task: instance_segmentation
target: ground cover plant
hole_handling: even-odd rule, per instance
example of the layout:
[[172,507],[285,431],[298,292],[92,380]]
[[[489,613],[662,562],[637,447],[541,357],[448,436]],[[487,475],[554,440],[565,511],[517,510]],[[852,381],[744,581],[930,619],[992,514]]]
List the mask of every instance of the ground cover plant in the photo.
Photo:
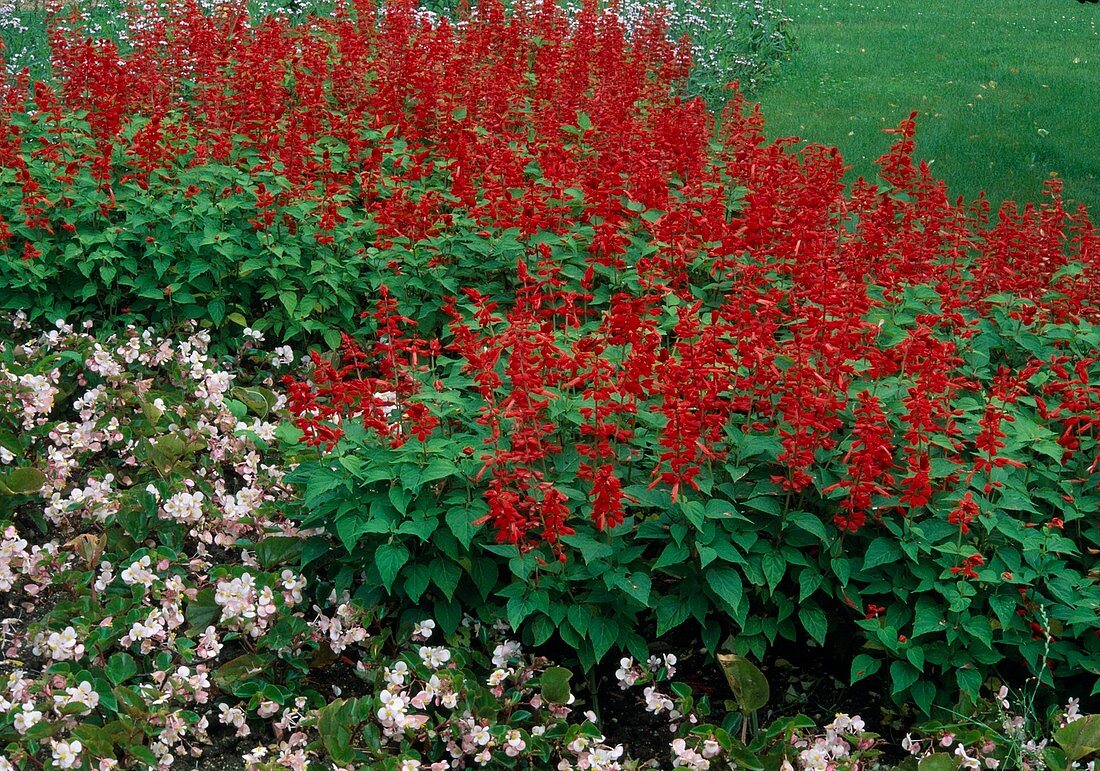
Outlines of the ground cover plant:
[[992,200],[1041,201],[1044,182],[1053,174],[1065,182],[1067,198],[1096,210],[1100,203],[1100,162],[1090,149],[1098,142],[1097,124],[1089,112],[1100,97],[1100,8],[1069,2],[1037,3],[1021,0],[982,4],[955,3],[950,0],[839,0],[832,2],[789,0],[784,7],[800,47],[797,55],[781,63],[777,75],[755,94],[768,116],[768,137],[794,136],[838,147],[856,175],[874,179],[875,160],[882,152],[880,129],[895,125],[913,109],[920,110],[919,156],[933,162],[937,176],[946,181],[953,194],[973,198],[983,189]]
[[[53,30],[54,83],[10,78],[0,101],[3,306],[19,312],[3,347],[5,578],[27,614],[12,624],[7,656],[25,661],[5,686],[7,762],[25,766],[169,765],[223,730],[259,741],[245,753],[248,766],[495,767],[631,768],[628,750],[605,743],[599,679],[642,687],[637,704],[672,721],[668,760],[681,767],[854,768],[879,764],[884,744],[854,715],[761,721],[768,694],[757,664],[779,645],[825,648],[852,682],[878,681],[908,722],[934,718],[901,748],[928,767],[1063,767],[1090,762],[1099,745],[1087,698],[1096,693],[1100,592],[1097,582],[1100,382],[1100,238],[1084,210],[1066,211],[1056,183],[1042,206],[959,204],[914,156],[915,117],[895,127],[875,185],[844,186],[845,163],[835,149],[766,142],[761,117],[734,88],[720,122],[680,88],[691,72],[690,47],[672,44],[657,16],[633,30],[593,5],[572,16],[554,6],[483,6],[452,24],[407,4],[358,4],[326,17],[252,19],[239,7],[150,9],[122,49],[63,16]],[[669,640],[713,654],[730,691],[705,693],[677,680]]]

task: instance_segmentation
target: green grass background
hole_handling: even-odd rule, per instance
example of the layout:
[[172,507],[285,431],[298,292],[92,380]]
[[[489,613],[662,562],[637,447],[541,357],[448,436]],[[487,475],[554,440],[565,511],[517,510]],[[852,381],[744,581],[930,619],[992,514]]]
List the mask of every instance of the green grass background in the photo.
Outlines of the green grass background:
[[839,147],[854,176],[875,177],[874,160],[886,150],[892,140],[881,132],[918,109],[917,151],[948,184],[950,194],[973,198],[983,188],[992,200],[1039,201],[1044,180],[1055,174],[1065,181],[1065,198],[1072,203],[1084,202],[1095,217],[1100,214],[1100,6],[1065,0],[785,0],[797,46],[792,58],[778,65],[774,77],[754,93],[765,111],[767,133],[773,138],[792,135]]

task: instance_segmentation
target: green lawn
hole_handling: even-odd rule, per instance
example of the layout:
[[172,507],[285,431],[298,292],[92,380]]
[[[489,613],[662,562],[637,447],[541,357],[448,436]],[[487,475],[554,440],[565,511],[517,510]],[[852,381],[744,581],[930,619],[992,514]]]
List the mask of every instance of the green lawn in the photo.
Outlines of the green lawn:
[[1066,200],[1085,203],[1091,212],[1100,213],[1100,6],[1064,0],[865,0],[786,0],[786,13],[793,18],[798,50],[755,95],[764,108],[769,136],[792,136],[839,147],[855,175],[874,176],[874,161],[891,143],[881,129],[894,126],[912,110],[918,110],[918,154],[933,163],[933,171],[948,183],[950,192],[972,198],[983,188],[991,199],[1038,200],[1044,180],[1054,174],[1064,179]]

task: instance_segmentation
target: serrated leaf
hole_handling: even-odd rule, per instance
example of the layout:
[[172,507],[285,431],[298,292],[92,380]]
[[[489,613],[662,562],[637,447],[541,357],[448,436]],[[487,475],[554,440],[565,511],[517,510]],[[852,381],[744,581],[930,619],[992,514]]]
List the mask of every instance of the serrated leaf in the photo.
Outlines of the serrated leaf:
[[445,520],[452,534],[462,543],[464,547],[469,548],[477,529],[473,523],[473,518],[469,512],[458,506],[451,506],[445,515]]
[[786,571],[786,562],[783,556],[775,551],[764,555],[761,566],[770,590],[773,592],[783,577]]
[[618,639],[619,633],[619,628],[617,624],[602,618],[597,617],[592,619],[589,624],[588,636],[592,643],[593,650],[598,663],[614,645]]
[[867,549],[864,557],[863,570],[868,570],[881,565],[893,563],[902,558],[903,554],[895,539],[884,537],[879,537],[874,540]]
[[743,582],[739,573],[733,568],[726,566],[716,566],[706,571],[706,580],[711,589],[735,611],[740,604],[743,596]]
[[431,573],[427,566],[422,564],[415,564],[410,567],[404,585],[405,593],[413,603],[417,602],[426,590],[431,578]]
[[629,576],[619,578],[616,583],[621,588],[630,596],[643,605],[648,607],[650,594],[652,589],[652,583],[650,578],[647,574],[640,572],[635,572]]
[[385,589],[389,592],[396,577],[401,569],[408,560],[410,556],[408,549],[400,543],[387,543],[379,546],[375,553],[375,563],[378,567],[381,579]]
[[827,618],[824,612],[816,603],[808,602],[799,608],[798,615],[803,627],[819,645],[823,645],[826,637],[828,626]]
[[920,760],[918,764],[918,771],[956,771],[958,768],[958,761],[954,756],[943,753],[935,753]]
[[827,538],[825,527],[820,518],[807,512],[792,512],[788,517],[787,522],[823,540]]

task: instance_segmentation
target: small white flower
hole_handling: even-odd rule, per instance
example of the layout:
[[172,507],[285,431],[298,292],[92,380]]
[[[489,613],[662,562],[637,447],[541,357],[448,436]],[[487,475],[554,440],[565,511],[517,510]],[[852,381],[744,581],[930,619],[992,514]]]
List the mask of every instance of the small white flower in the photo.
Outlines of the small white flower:
[[423,662],[428,666],[434,669],[437,669],[445,665],[451,658],[451,653],[446,647],[439,647],[421,646],[419,650],[419,654]]
[[75,740],[71,742],[64,742],[62,741],[53,743],[52,756],[57,766],[64,769],[72,768],[80,765],[80,754],[83,748],[81,742]]
[[14,717],[13,724],[16,730],[20,735],[24,734],[42,719],[42,712],[36,709],[34,704],[30,702],[26,702],[21,705],[21,709]]

